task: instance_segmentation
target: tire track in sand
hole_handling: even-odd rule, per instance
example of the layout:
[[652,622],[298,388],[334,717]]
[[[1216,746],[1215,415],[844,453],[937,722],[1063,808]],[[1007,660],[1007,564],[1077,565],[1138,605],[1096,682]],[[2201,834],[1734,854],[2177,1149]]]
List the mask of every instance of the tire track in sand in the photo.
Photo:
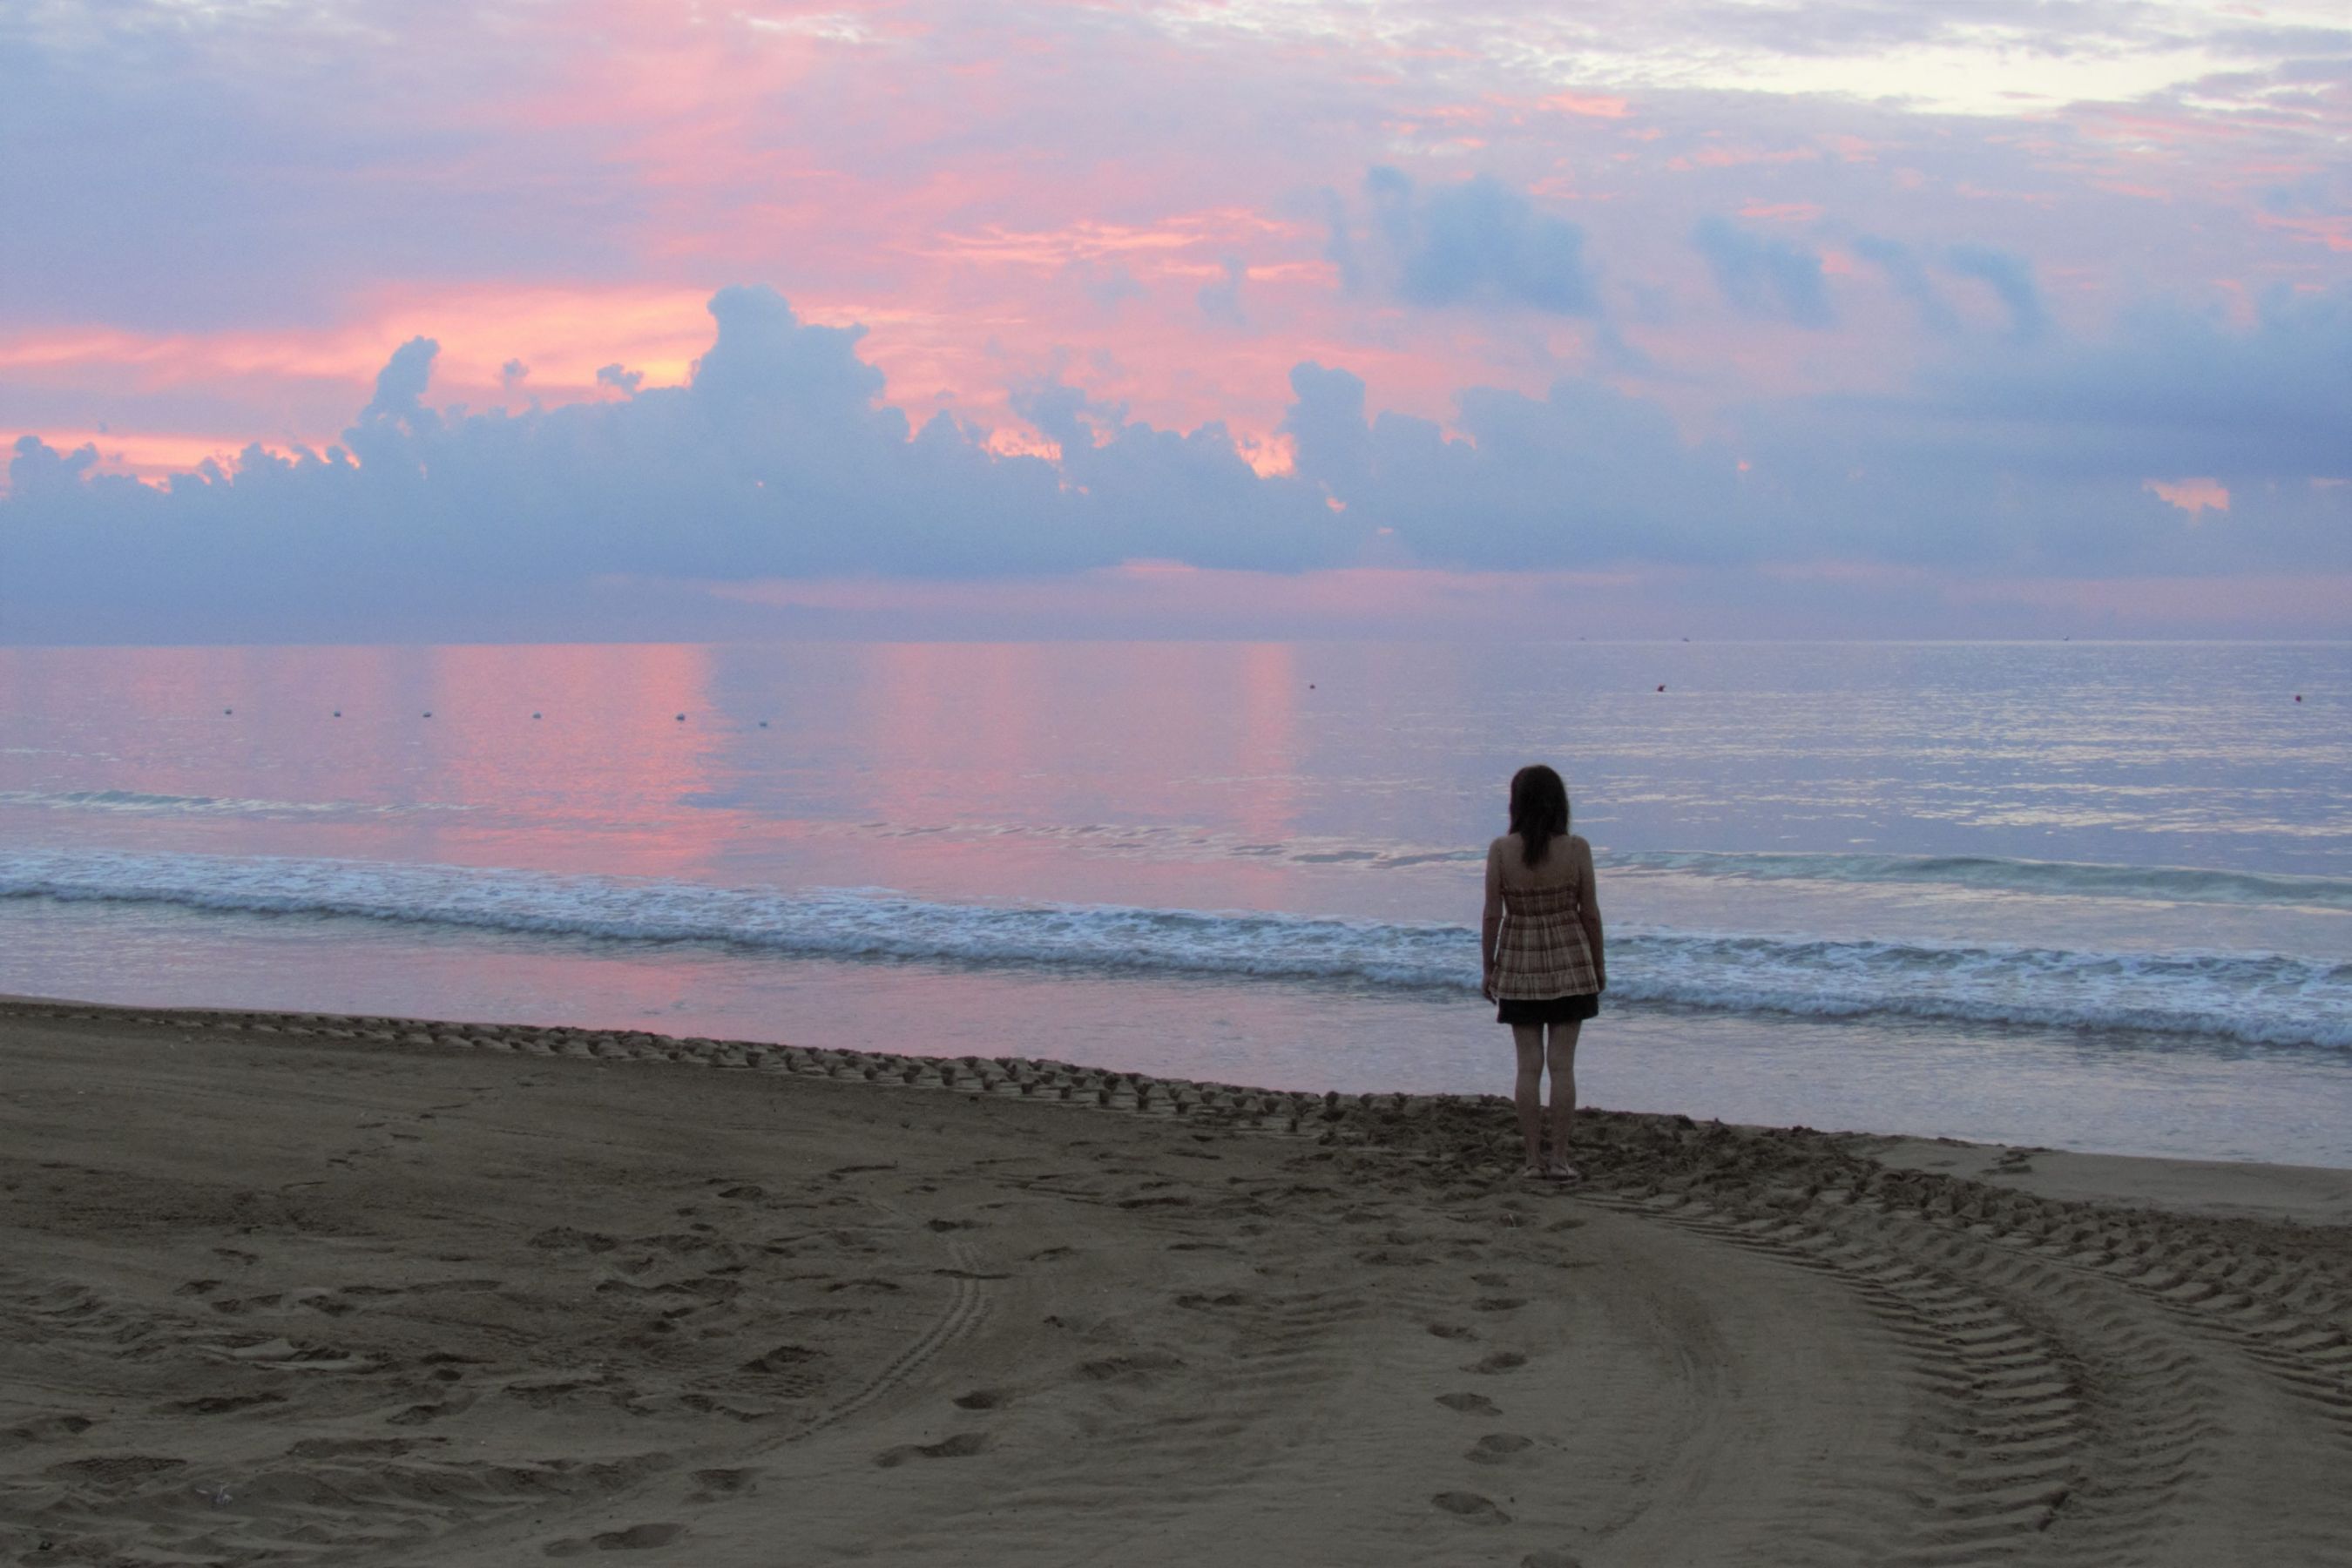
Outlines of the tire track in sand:
[[[1909,1487],[1880,1560],[1887,1563],[2258,1561],[2352,1564],[2352,1255],[2255,1226],[2252,1239],[2174,1214],[2140,1215],[2033,1197],[1979,1183],[1891,1172],[1822,1134],[1698,1127],[1685,1120],[1601,1114],[1588,1119],[1601,1145],[1587,1169],[1621,1189],[1593,1201],[1838,1280],[1878,1320],[1911,1365],[1923,1415]],[[1507,1121],[1491,1102],[1303,1096],[1148,1079],[1031,1062],[939,1062],[591,1032],[421,1025],[401,1020],[17,1008],[38,1015],[432,1047],[650,1059],[985,1091],[1396,1147],[1467,1172],[1507,1163]],[[960,1280],[940,1319],[873,1377],[818,1416],[812,1432],[867,1409],[971,1331],[982,1308],[975,1281]],[[2217,1519],[2239,1532],[2216,1540]]]
[[[1913,1494],[1914,1516],[1885,1562],[1927,1564],[2007,1559],[2089,1564],[2234,1560],[2352,1564],[2352,1505],[2339,1481],[2352,1459],[2352,1346],[2325,1311],[2295,1310],[2278,1298],[2298,1289],[2306,1304],[2330,1300],[2322,1284],[2210,1247],[2191,1258],[2168,1226],[2085,1215],[2080,1207],[2026,1200],[2024,1223],[1990,1224],[1866,1202],[1783,1207],[1684,1195],[1596,1195],[1595,1201],[1841,1279],[1872,1308],[1916,1364],[1929,1411]],[[2268,1490],[2280,1499],[2249,1531],[2242,1514],[2223,1537],[2210,1521],[2237,1513],[2224,1503]]]
[[977,1274],[977,1259],[968,1243],[951,1238],[946,1246],[957,1271],[950,1279],[950,1299],[940,1316],[909,1343],[849,1394],[833,1402],[782,1441],[787,1444],[803,1441],[855,1416],[910,1381],[940,1354],[975,1331],[986,1317],[988,1304]]

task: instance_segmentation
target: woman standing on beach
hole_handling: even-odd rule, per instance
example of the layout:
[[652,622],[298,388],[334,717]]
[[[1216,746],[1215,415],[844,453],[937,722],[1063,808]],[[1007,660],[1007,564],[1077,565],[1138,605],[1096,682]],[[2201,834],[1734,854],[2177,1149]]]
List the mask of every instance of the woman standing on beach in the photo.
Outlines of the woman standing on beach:
[[[1580,1173],[1566,1160],[1576,1102],[1574,1060],[1581,1023],[1596,1016],[1605,982],[1603,941],[1589,842],[1570,833],[1570,809],[1565,784],[1552,767],[1538,764],[1519,769],[1509,784],[1509,833],[1492,841],[1487,854],[1482,940],[1485,994],[1498,1004],[1497,1020],[1511,1026],[1517,1055],[1516,1100],[1526,1154],[1525,1174],[1575,1181]],[[1544,1158],[1540,1088],[1547,1061],[1552,1079],[1549,1158]]]

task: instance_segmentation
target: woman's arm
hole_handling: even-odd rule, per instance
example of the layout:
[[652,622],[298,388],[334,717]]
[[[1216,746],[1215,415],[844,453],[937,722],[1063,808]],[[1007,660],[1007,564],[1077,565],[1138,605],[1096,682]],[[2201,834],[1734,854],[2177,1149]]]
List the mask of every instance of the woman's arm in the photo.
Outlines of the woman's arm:
[[1580,837],[1576,841],[1581,891],[1579,900],[1580,921],[1585,935],[1593,967],[1597,989],[1605,989],[1606,978],[1602,921],[1598,905],[1596,882],[1591,847],[1588,842]]
[[1496,953],[1503,910],[1501,879],[1500,844],[1499,840],[1490,843],[1485,872],[1485,900],[1481,929],[1482,991],[1490,1000],[1494,998],[1496,975]]

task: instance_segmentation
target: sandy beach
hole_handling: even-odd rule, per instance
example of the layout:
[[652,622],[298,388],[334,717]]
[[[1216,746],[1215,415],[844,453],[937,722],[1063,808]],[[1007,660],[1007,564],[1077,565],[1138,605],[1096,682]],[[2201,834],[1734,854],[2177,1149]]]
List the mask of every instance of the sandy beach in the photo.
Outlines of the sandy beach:
[[2112,1158],[1601,1113],[1584,1119],[1586,1184],[1571,1190],[1518,1180],[1500,1102],[1277,1095],[1003,1061],[940,1062],[609,1034],[299,1015],[134,1011],[23,1001],[0,1007],[0,1559],[27,1563],[510,1563],[625,1550],[646,1563],[2352,1563],[2352,1173]]

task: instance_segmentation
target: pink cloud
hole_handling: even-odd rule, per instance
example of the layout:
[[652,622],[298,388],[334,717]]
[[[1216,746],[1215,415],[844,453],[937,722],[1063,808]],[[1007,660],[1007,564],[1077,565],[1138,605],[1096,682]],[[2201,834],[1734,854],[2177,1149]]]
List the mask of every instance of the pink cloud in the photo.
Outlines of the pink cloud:
[[1817,162],[1823,158],[1821,150],[1811,147],[1772,149],[1750,146],[1712,145],[1669,160],[1665,167],[1679,173],[1699,169],[1721,169],[1759,164],[1787,164]]
[[1537,108],[1551,112],[1588,118],[1616,120],[1626,118],[1631,112],[1628,100],[1621,97],[1580,94],[1565,92],[1551,95],[1538,100]]
[[144,482],[159,482],[173,474],[191,471],[208,462],[233,467],[237,453],[252,443],[249,434],[215,435],[140,432],[119,434],[107,430],[49,427],[16,432],[37,437],[59,451],[71,452],[86,447],[95,450],[97,472],[126,475]]
[[2207,510],[2226,513],[2231,510],[2230,491],[2214,479],[2204,477],[2165,481],[2151,479],[2144,481],[2143,489],[2195,519]]

